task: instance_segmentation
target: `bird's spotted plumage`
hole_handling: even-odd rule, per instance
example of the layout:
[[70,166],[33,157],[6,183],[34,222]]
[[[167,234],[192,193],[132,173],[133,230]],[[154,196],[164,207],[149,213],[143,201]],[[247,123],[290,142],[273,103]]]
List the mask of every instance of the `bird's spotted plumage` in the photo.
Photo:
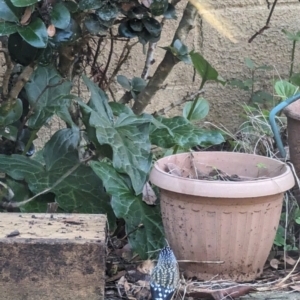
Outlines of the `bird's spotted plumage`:
[[169,300],[171,299],[176,288],[178,283],[179,277],[179,271],[177,261],[175,256],[172,250],[167,246],[162,249],[159,255],[158,262],[151,275],[150,287],[151,291],[152,299],[155,300]]

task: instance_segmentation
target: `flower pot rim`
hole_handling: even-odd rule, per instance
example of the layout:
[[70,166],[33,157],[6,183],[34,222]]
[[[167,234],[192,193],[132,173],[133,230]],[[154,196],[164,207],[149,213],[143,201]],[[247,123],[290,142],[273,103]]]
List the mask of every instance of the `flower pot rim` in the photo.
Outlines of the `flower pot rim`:
[[253,157],[259,157],[266,162],[269,161],[273,164],[275,163],[279,166],[283,166],[285,170],[280,175],[264,179],[244,181],[214,181],[185,178],[170,174],[163,170],[159,165],[163,161],[167,161],[175,156],[186,156],[190,154],[190,152],[171,155],[160,159],[155,163],[150,174],[150,181],[158,187],[162,189],[179,193],[197,196],[219,198],[247,198],[267,196],[285,192],[294,186],[295,182],[293,174],[290,168],[284,163],[275,159],[270,158],[263,156],[252,154],[233,152],[213,151],[211,152],[194,152],[193,155],[199,155],[203,154],[207,155],[232,156],[244,156],[248,158]]

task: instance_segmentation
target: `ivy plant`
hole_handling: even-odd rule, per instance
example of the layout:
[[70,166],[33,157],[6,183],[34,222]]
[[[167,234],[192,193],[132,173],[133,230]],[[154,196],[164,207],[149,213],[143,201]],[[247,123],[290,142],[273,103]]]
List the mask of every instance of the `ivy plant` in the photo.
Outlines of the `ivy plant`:
[[[110,91],[107,69],[97,62],[96,54],[102,46],[94,49],[90,44],[96,39],[101,42],[104,36],[111,39],[126,39],[127,49],[129,40],[134,38],[143,45],[157,42],[161,36],[162,26],[156,17],[163,16],[167,19],[176,17],[174,6],[166,0],[151,0],[127,8],[122,0],[86,1],[72,1],[2,0],[0,4],[0,36],[7,64],[0,93],[0,158],[1,186],[6,187],[1,194],[0,205],[2,210],[15,209],[24,212],[46,212],[48,203],[57,202],[58,212],[107,214],[110,234],[116,229],[118,219],[124,220],[129,243],[134,251],[144,258],[164,244],[164,236],[159,201],[149,204],[143,200],[143,190],[148,180],[153,161],[152,146],[156,146],[166,151],[175,152],[180,149],[186,151],[197,145],[204,146],[221,143],[225,140],[220,132],[199,126],[195,124],[209,113],[209,103],[203,98],[197,96],[184,104],[182,116],[169,117],[147,113],[135,114],[128,103],[112,101],[115,95]],[[177,60],[191,64],[202,78],[201,90],[207,81],[224,82],[215,69],[198,53],[190,52],[183,42],[177,39],[171,46],[164,48]],[[122,75],[118,64],[111,80],[117,80],[135,101],[148,85],[148,81],[132,74],[129,79]],[[64,127],[53,132],[48,141],[37,150],[35,145],[41,130],[54,116],[64,122]],[[90,96],[88,101],[76,92],[78,80],[82,81]],[[117,29],[119,35],[113,36],[112,27]],[[89,61],[91,67],[84,68]]]

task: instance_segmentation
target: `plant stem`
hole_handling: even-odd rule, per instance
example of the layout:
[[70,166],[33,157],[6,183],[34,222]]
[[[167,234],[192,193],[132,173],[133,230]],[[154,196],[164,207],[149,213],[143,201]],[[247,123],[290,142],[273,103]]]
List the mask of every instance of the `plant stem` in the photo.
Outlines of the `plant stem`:
[[[161,87],[165,80],[171,72],[173,68],[180,60],[175,57],[170,51],[166,51],[165,55],[163,59],[159,65],[145,88],[138,96],[134,103],[132,109],[135,114],[141,114],[146,107],[155,96],[155,95]],[[182,18],[175,33],[171,46],[177,38],[178,39],[183,42],[185,41],[189,33],[193,28],[195,24],[195,20],[198,15],[197,9],[189,2],[188,2],[183,14]]]
[[296,42],[294,39],[293,44],[291,56],[291,63],[289,77],[289,82],[293,73],[294,61],[295,50]]
[[[198,101],[199,100],[195,98],[197,97],[195,97],[190,110],[188,115],[187,118],[189,121],[191,118],[193,113]],[[202,90],[204,85],[206,81],[205,79],[202,79],[201,84],[199,90]]]
[[[191,118],[198,101],[199,98],[196,98],[199,96],[196,96],[193,100],[193,102],[191,108],[187,117],[188,120],[190,121]],[[199,91],[201,91],[203,88],[206,81],[204,78],[203,78],[200,85]],[[175,145],[174,147],[173,154],[176,154],[179,148],[179,145]]]
[[26,154],[28,151],[32,143],[35,138],[36,134],[37,134],[38,130],[33,130],[31,133],[30,137],[27,143],[23,152],[22,151],[22,155],[26,155]]

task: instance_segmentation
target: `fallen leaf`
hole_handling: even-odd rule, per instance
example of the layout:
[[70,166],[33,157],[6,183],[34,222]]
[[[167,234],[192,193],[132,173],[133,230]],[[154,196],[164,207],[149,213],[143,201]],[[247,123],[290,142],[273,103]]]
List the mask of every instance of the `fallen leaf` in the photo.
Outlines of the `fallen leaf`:
[[275,269],[278,269],[278,267],[280,263],[280,261],[274,258],[275,259],[271,259],[270,262],[270,266]]
[[117,249],[116,248],[115,253],[120,256],[124,259],[128,261],[130,261],[133,257],[134,254],[129,244],[124,245],[121,249]]
[[154,205],[157,199],[156,195],[151,186],[148,182],[146,182],[143,188],[143,196],[142,200],[149,205]]
[[215,300],[221,300],[229,298],[230,299],[238,298],[243,296],[247,294],[252,291],[256,291],[255,290],[253,287],[249,286],[234,286],[236,287],[232,287],[220,290],[214,291],[211,294]]
[[17,230],[15,230],[5,236],[8,238],[13,237],[20,235],[20,232]]
[[182,177],[182,171],[176,164],[172,163],[167,163],[166,166],[166,172],[168,172],[170,174],[175,175],[181,177]]
[[149,281],[150,279],[150,275],[143,273],[138,270],[128,270],[127,272],[126,279],[131,283],[135,283],[141,280],[144,281]]
[[296,291],[300,292],[300,285],[293,285],[295,286],[290,286],[290,288]]
[[49,37],[53,37],[55,35],[56,31],[55,27],[52,23],[51,25],[49,25],[47,29],[47,33]]
[[150,291],[150,286],[149,281],[145,281],[139,280],[136,284],[132,285],[132,289],[131,292],[133,296],[137,299],[142,300],[150,300],[152,299]]
[[122,276],[119,280],[117,284],[119,288],[120,287],[123,288],[126,293],[130,291],[130,286],[126,278],[124,277],[126,276]]
[[124,270],[117,273],[117,274],[107,279],[106,278],[106,282],[113,282],[121,278],[122,276],[123,278],[125,274],[126,276],[126,271]]
[[32,14],[32,10],[30,6],[26,7],[26,8],[23,15],[22,16],[20,22],[21,25],[26,25],[28,24]]
[[296,264],[296,260],[295,260],[289,256],[285,256],[287,257],[283,257],[283,258],[287,264],[292,265],[290,266],[294,266]]
[[187,288],[186,295],[187,297],[200,298],[212,298],[216,300],[232,299],[237,298],[238,298],[247,294],[252,291],[256,291],[256,289],[250,286],[236,286],[228,288],[213,290],[201,288],[196,288],[191,286]]
[[138,271],[144,274],[148,274],[150,275],[154,267],[154,265],[153,261],[149,260],[147,260],[145,261],[138,266],[137,269]]

